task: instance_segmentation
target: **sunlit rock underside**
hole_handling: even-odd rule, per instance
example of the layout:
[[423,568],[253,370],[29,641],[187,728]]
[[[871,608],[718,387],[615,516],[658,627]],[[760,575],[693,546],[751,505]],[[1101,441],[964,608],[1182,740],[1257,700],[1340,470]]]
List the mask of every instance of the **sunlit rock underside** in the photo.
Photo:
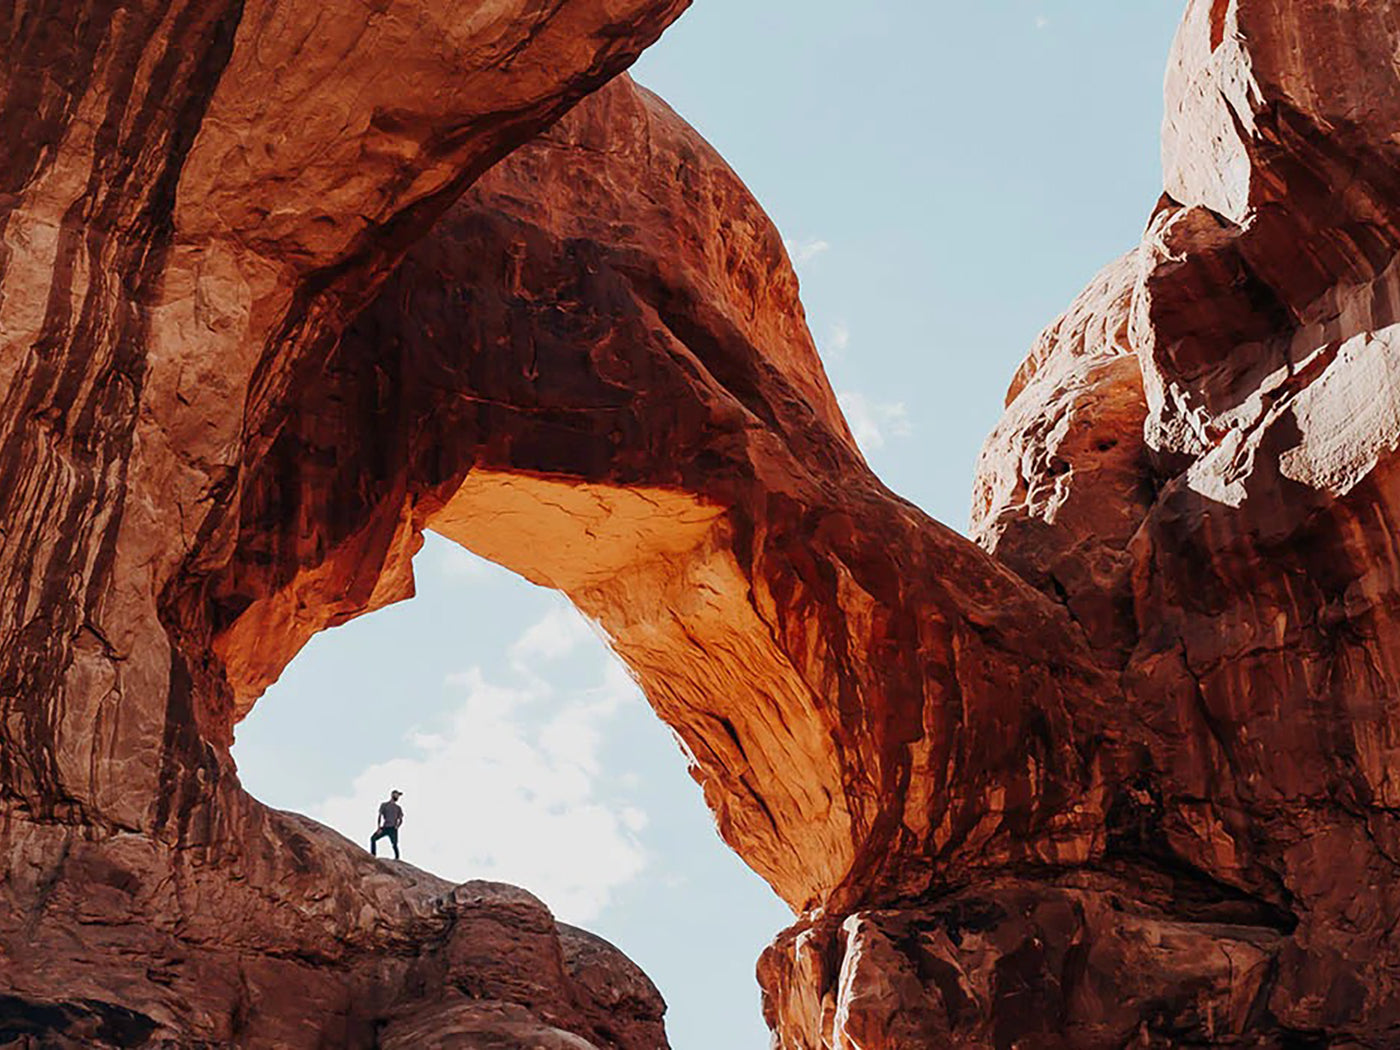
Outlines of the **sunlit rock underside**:
[[[8,26],[6,118],[25,130],[1,173],[0,363],[8,393],[0,414],[0,773],[3,783],[0,1021],[78,1044],[659,1047],[661,1000],[628,962],[510,888],[444,883],[380,863],[302,818],[267,811],[240,792],[227,752],[234,726],[312,633],[412,593],[410,558],[427,528],[565,593],[605,631],[685,748],[726,839],[799,916],[758,964],[767,1015],[782,1048],[1393,1047],[1400,1038],[1399,807],[1400,568],[1387,477],[1400,436],[1396,333],[1400,7],[1371,0],[1219,0],[1190,4],[1167,74],[1166,185],[1141,245],[1104,270],[1031,350],[979,466],[971,543],[887,491],[861,460],[818,362],[779,235],[723,160],[658,100],[620,77],[551,123],[628,62],[683,4],[573,1],[548,7],[503,3],[455,20],[406,3],[311,30],[292,5],[138,13],[52,37],[24,20]],[[71,81],[20,75],[39,67],[75,70]]]

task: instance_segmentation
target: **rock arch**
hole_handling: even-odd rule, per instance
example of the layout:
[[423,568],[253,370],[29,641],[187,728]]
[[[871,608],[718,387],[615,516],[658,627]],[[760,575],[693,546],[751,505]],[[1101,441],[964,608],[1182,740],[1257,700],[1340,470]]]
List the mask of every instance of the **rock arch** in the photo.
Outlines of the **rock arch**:
[[[1394,534],[1395,157],[1394,17],[1385,2],[1191,1],[1168,75],[1167,188],[1142,245],[1104,273],[1032,351],[982,463],[974,546],[882,488],[861,459],[822,376],[778,235],[724,163],[654,97],[618,79],[526,146],[521,144],[623,65],[682,5],[499,5],[500,21],[448,20],[425,42],[395,5],[366,20],[285,86],[276,77],[303,41],[290,6],[150,10],[72,40],[102,78],[195,100],[178,111],[65,83],[38,101],[37,148],[19,151],[5,193],[2,594],[5,953],[6,1008],[78,1032],[172,1032],[177,1039],[402,1042],[491,1024],[533,1037],[647,1046],[659,1023],[640,974],[624,1007],[583,961],[624,965],[509,892],[384,877],[324,830],[243,796],[226,755],[233,723],[314,631],[406,594],[417,533],[430,527],[569,596],[601,624],[688,748],[725,837],[801,915],[760,963],[768,1016],[788,1048],[1231,1043],[1383,1046],[1396,1021]],[[534,951],[529,987],[473,950],[484,923]],[[396,67],[341,103],[346,73],[389,59]],[[446,61],[482,71],[447,98],[431,86]],[[19,70],[42,59],[42,37],[19,25]],[[451,990],[489,986],[492,1014]],[[51,277],[36,294],[13,275]]]
[[[323,591],[362,572],[352,603],[385,588],[417,529],[432,528],[536,581],[565,591],[602,626],[689,749],[726,835],[798,910],[902,876],[887,865],[895,838],[956,864],[958,844],[981,821],[974,850],[1016,823],[1030,852],[1038,821],[1065,829],[1062,812],[1034,814],[1029,800],[1056,777],[1066,798],[1083,772],[1079,756],[1050,750],[1028,769],[1018,744],[1035,721],[1051,747],[1070,738],[1065,686],[1087,696],[1095,680],[1066,616],[978,550],[883,489],[857,452],[815,354],[778,233],[722,161],[654,97],[620,79],[481,180],[412,252],[292,406],[267,459],[249,466],[235,560],[189,607],[238,610],[215,628],[214,649],[228,654],[236,693],[253,696],[286,659],[286,644],[343,614]],[[950,777],[1004,795],[1003,818],[986,823],[987,796],[950,790]],[[882,828],[901,785],[919,782],[908,813]],[[384,553],[365,557],[371,535]]]

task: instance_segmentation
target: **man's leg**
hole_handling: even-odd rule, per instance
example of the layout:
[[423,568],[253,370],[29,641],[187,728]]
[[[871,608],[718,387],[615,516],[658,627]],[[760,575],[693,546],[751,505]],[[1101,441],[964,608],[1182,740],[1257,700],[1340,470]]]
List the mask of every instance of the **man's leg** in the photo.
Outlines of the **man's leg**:
[[384,837],[386,829],[380,828],[371,836],[370,843],[370,850],[372,855],[377,856],[376,844],[379,838]]
[[394,850],[395,859],[400,859],[400,854],[398,842],[398,828],[384,828],[385,832],[389,838]]

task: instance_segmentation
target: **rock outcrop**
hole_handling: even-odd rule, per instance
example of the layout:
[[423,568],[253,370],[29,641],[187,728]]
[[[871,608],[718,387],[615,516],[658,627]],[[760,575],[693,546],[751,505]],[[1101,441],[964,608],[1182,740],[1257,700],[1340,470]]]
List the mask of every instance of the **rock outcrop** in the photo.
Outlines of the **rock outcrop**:
[[239,789],[227,751],[234,710],[226,673],[178,598],[188,575],[227,558],[245,473],[274,436],[269,422],[412,243],[476,176],[621,70],[686,6],[686,0],[565,0],[561,2],[302,4],[272,0],[155,0],[125,5],[38,2],[0,10],[0,387],[0,1043],[45,1046],[364,1046],[537,1039],[539,1045],[646,1048],[664,1045],[659,996],[620,954],[556,929],[543,906],[512,890],[449,886],[404,867],[386,867],[323,828],[261,807]]
[[[1171,1046],[1392,1047],[1400,1026],[1396,699],[1400,647],[1390,471],[1400,432],[1394,361],[1399,17],[1384,0],[1192,0],[1167,76],[1166,187],[1141,245],[1105,270],[1031,351],[981,462],[970,543],[884,489],[862,460],[822,374],[779,236],[733,172],[657,98],[619,78],[527,142],[657,33],[679,3],[506,5],[442,26],[374,15],[293,76],[285,69],[310,32],[288,10],[178,13],[69,33],[93,54],[94,84],[15,78],[5,113],[28,105],[41,145],[18,153],[4,241],[0,523],[0,780],[4,785],[1,1011],[69,1040],[435,1045],[652,1046],[662,1039],[655,991],[622,959],[513,892],[385,870],[310,822],[265,810],[240,792],[227,753],[234,724],[314,632],[411,593],[411,554],[428,528],[568,595],[601,625],[686,748],[724,836],[800,915],[759,962],[767,1016],[785,1050]],[[161,105],[113,101],[159,85]],[[393,70],[349,92],[353,70]]]
[[1377,1047],[1394,1045],[1400,1021],[1396,830],[1397,633],[1393,527],[1397,403],[1396,271],[1400,165],[1395,143],[1400,82],[1390,58],[1400,33],[1393,3],[1192,2],[1172,51],[1163,146],[1166,189],[1140,247],[1105,273],[1044,337],[1011,390],[1006,417],[983,453],[973,535],[1029,582],[1061,599],[1118,677],[1123,727],[1139,746],[1141,803],[1118,852],[1207,876],[1223,894],[1246,894],[1276,917],[1254,927],[1255,949],[1242,954],[1223,931],[1215,950],[1237,976],[1161,998],[1141,1021],[1147,1041]]

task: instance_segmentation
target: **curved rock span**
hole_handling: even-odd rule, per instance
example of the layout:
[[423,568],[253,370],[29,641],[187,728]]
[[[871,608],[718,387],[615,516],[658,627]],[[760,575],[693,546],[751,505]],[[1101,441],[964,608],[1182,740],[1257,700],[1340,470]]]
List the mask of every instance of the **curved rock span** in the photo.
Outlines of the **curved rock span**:
[[[655,990],[607,946],[556,925],[527,894],[385,869],[310,821],[265,810],[240,791],[227,752],[234,725],[313,633],[411,593],[411,555],[429,528],[568,596],[602,627],[687,750],[725,838],[799,914],[759,963],[767,1017],[784,1048],[1390,1047],[1400,1038],[1400,957],[1397,558],[1388,479],[1400,435],[1396,364],[1400,8],[1377,0],[1193,0],[1167,74],[1166,188],[1141,245],[1105,270],[1030,352],[979,467],[971,543],[887,491],[864,464],[823,375],[778,234],[732,171],[659,100],[615,74],[683,5],[578,1],[430,15],[407,2],[357,14],[313,63],[297,64],[316,28],[291,5],[143,9],[102,26],[71,11],[62,64],[40,18],[12,18],[5,117],[28,122],[5,176],[0,521],[0,776],[3,780],[0,1030],[87,1044],[652,1047],[664,1042]],[[89,81],[20,76],[42,64],[93,71]]]

